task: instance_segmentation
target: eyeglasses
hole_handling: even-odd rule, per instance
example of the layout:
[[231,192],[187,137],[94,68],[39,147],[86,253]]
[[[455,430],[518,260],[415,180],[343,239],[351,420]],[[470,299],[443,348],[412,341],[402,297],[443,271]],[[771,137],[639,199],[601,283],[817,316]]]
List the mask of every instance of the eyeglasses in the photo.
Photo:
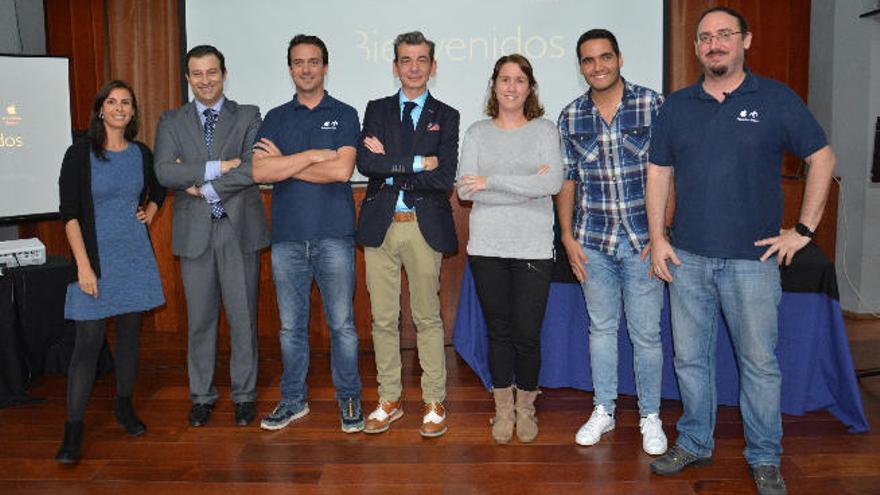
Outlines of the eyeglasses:
[[742,31],[735,32],[727,30],[723,30],[714,35],[706,33],[698,34],[697,39],[698,43],[702,45],[707,45],[711,44],[712,40],[715,39],[721,43],[726,43],[730,41],[733,35],[744,34]]

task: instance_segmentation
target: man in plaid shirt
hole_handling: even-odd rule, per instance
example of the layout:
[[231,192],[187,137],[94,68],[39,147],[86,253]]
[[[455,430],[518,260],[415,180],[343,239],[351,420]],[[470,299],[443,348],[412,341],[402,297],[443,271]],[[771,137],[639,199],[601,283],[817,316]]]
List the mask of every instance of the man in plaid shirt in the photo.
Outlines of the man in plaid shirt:
[[634,362],[643,446],[647,454],[660,455],[666,451],[667,442],[659,417],[662,365],[660,319],[663,302],[663,285],[659,279],[649,277],[647,218],[645,208],[645,188],[650,128],[663,101],[662,96],[651,90],[625,81],[620,74],[623,61],[615,36],[605,29],[595,29],[582,34],[577,43],[579,67],[590,89],[563,109],[558,124],[563,143],[567,178],[557,198],[557,204],[562,240],[574,274],[581,283],[590,317],[589,341],[591,368],[595,395],[592,415],[576,434],[576,444],[595,445],[602,435],[615,427],[614,413],[617,394],[617,360],[619,317],[622,302],[634,351]]

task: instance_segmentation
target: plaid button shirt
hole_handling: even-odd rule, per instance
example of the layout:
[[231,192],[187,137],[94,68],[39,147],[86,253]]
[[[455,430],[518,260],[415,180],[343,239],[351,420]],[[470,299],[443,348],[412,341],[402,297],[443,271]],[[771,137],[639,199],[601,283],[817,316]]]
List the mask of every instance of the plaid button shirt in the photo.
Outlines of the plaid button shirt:
[[591,100],[589,91],[565,107],[560,114],[558,125],[563,143],[563,158],[567,180],[576,181],[576,203],[573,226],[574,236],[583,246],[613,255],[619,243],[627,239],[638,252],[648,242],[648,229],[645,205],[645,188],[651,125],[657,115],[664,98],[652,90],[624,81],[625,86],[621,102],[611,125],[605,122]]

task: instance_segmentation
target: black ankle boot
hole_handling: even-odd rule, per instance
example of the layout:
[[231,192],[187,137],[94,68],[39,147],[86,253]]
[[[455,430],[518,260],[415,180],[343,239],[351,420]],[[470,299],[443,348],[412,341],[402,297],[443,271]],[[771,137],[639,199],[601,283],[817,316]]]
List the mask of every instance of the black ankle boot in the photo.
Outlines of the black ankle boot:
[[146,431],[146,426],[137,416],[133,408],[131,397],[117,397],[115,403],[115,415],[118,423],[123,426],[127,433],[133,436],[138,436],[142,434]]
[[55,457],[55,460],[64,464],[74,464],[78,462],[80,458],[80,454],[84,425],[82,421],[70,422],[69,420],[65,425],[63,441],[62,445]]

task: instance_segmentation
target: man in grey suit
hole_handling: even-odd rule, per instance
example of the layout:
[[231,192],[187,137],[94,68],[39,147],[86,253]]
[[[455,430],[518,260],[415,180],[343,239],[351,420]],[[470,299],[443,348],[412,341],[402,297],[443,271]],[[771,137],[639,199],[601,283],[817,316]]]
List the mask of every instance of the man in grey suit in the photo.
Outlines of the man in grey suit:
[[251,164],[252,146],[261,123],[259,108],[251,105],[240,105],[224,97],[223,86],[227,73],[223,54],[213,46],[201,45],[193,48],[186,55],[187,80],[196,98],[179,109],[164,112],[158,125],[155,156],[157,177],[162,185],[175,190],[172,251],[179,257],[187,305],[188,327],[188,376],[192,408],[189,414],[190,426],[204,426],[208,421],[218,394],[213,382],[220,300],[221,295],[230,326],[231,342],[230,371],[236,423],[245,426],[256,417],[255,407],[257,367],[257,304],[259,277],[259,251],[270,243],[258,186],[253,182]]

